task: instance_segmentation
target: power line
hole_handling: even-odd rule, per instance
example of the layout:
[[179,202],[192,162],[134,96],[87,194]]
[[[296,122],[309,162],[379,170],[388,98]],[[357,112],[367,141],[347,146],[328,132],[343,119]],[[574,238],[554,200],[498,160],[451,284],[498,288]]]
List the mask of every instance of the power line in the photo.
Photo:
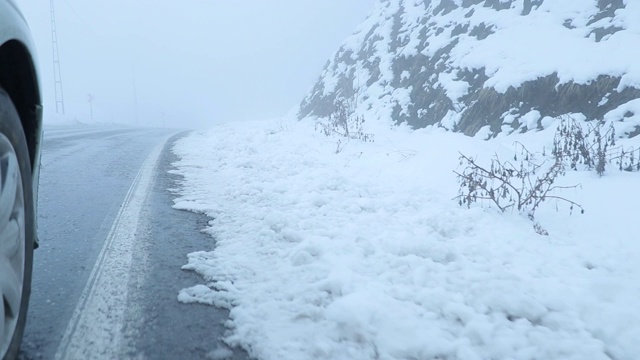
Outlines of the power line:
[[102,40],[102,36],[99,34],[90,26],[88,24],[75,8],[66,0],[63,0],[64,2],[74,14],[82,24],[90,32],[100,40]]

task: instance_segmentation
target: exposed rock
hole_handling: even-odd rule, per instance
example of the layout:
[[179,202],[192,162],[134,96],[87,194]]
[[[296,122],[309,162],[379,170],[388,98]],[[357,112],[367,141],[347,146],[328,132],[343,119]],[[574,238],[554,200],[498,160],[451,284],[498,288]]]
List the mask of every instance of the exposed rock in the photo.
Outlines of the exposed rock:
[[474,136],[481,131],[488,136],[502,132],[523,131],[544,128],[554,118],[570,115],[590,120],[625,121],[627,135],[637,135],[640,124],[640,51],[640,3],[617,0],[380,0],[371,16],[344,43],[326,66],[316,84],[300,105],[299,117],[328,117],[335,109],[335,99],[344,97],[357,104],[354,110],[370,120],[405,123],[416,129],[433,125]]

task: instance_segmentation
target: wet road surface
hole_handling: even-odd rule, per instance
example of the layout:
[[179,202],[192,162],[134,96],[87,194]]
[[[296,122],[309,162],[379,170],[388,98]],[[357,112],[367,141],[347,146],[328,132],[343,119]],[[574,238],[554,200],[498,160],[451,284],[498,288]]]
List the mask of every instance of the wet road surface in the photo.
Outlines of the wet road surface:
[[[188,252],[213,249],[213,239],[199,231],[206,226],[207,219],[202,215],[171,209],[173,195],[167,189],[175,187],[179,177],[168,173],[175,158],[169,149],[176,139],[185,134],[170,130],[108,127],[45,127],[38,207],[40,248],[35,251],[33,284],[27,325],[20,359],[106,359],[110,358],[161,359],[200,359],[219,346],[228,312],[203,305],[183,305],[176,300],[179,290],[202,281],[194,273],[180,271]],[[248,359],[244,352],[236,350],[232,359]]]

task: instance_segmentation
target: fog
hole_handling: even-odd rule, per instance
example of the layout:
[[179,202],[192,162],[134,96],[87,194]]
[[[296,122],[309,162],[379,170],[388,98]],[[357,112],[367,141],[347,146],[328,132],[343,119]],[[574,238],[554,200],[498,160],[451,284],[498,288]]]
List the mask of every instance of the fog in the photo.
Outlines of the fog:
[[[112,122],[136,125],[199,128],[218,122],[273,118],[285,114],[298,104],[317,78],[324,64],[341,43],[369,14],[375,0],[313,0],[228,1],[192,0],[183,2],[140,0],[113,0],[102,2],[79,0],[55,0],[55,10],[66,116],[86,123]],[[53,78],[50,1],[17,0],[31,28],[38,52],[41,83],[45,107],[45,122],[54,120],[56,111]]]

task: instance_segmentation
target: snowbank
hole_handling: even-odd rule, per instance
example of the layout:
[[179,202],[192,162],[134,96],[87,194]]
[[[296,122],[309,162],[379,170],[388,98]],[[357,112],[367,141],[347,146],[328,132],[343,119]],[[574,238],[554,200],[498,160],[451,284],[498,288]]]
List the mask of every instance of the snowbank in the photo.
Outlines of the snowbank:
[[518,140],[535,150],[550,144],[553,133],[548,131],[500,138],[487,142],[432,128],[411,132],[404,128],[376,132],[376,143],[350,143],[336,155],[336,140],[313,131],[313,124],[285,120],[219,125],[205,133],[195,133],[179,141],[173,149],[180,158],[176,172],[184,177],[174,207],[208,214],[211,219],[207,232],[213,236],[210,248],[189,255],[184,269],[197,271],[207,281],[179,293],[179,301],[204,303],[231,309],[227,344],[245,347],[253,357],[266,360],[309,359],[604,359],[633,360],[640,352],[640,313],[636,310],[640,292],[640,245],[633,227],[637,222],[638,174],[613,172],[602,178],[586,172],[570,173],[560,180],[568,185],[581,183],[582,189],[564,193],[585,207],[586,215],[570,215],[561,205],[557,213],[551,203],[537,214],[551,236],[537,236],[528,220],[519,214],[502,214],[488,207],[461,208],[452,199],[457,193],[455,174],[459,151],[486,160],[495,152],[513,156],[513,141]]

